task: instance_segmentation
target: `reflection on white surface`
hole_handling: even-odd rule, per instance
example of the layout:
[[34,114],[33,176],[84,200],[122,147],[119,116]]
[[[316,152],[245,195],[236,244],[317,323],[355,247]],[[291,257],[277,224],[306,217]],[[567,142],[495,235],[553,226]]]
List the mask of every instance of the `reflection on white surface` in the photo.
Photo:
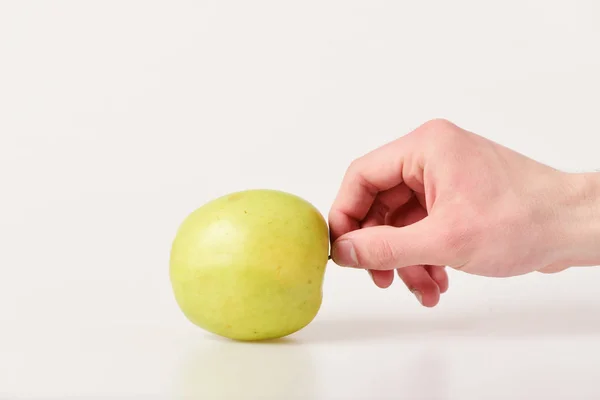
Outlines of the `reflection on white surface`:
[[597,317],[600,305],[573,303],[557,307],[511,309],[507,307],[493,311],[443,313],[399,314],[389,310],[378,315],[352,314],[322,316],[304,330],[286,339],[267,343],[241,343],[215,337],[185,323],[164,327],[159,324],[121,323],[83,327],[74,319],[63,319],[60,325],[41,330],[33,320],[24,333],[4,325],[0,335],[0,396],[24,398],[109,398],[222,399],[303,399],[318,400],[355,399],[465,400],[544,399],[599,399],[600,391],[597,382],[598,373],[600,322]]
[[190,349],[178,366],[173,394],[179,397],[191,396],[203,399],[384,399],[405,398],[415,400],[501,399],[505,398],[526,399],[532,393],[541,398],[554,398],[564,384],[557,380],[550,382],[545,377],[556,373],[563,378],[574,393],[584,396],[599,394],[592,379],[594,375],[594,357],[582,358],[600,332],[600,322],[589,317],[597,312],[597,307],[571,304],[562,307],[509,309],[505,308],[496,312],[460,313],[435,316],[370,316],[364,315],[316,320],[304,330],[286,339],[267,343],[240,343],[206,335]]
[[179,396],[197,396],[202,399],[287,399],[291,398],[308,399],[316,399],[317,373],[309,346],[303,346],[291,341],[284,340],[267,343],[243,343],[208,337],[198,348],[193,349],[183,359],[176,381],[175,394]]

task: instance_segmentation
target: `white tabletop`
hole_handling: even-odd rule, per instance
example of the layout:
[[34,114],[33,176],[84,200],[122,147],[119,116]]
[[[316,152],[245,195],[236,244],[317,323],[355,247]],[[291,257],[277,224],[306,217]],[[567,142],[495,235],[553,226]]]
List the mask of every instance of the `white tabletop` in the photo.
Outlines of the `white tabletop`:
[[450,271],[450,288],[435,309],[422,308],[398,280],[387,290],[376,289],[365,272],[328,265],[322,310],[309,326],[288,338],[269,343],[238,343],[216,337],[189,323],[175,304],[168,276],[169,251],[177,226],[190,211],[216,196],[241,189],[267,187],[299,194],[327,213],[345,169],[354,158],[405,133],[430,118],[442,117],[560,169],[582,171],[599,168],[600,2],[521,0],[493,2],[457,1],[154,2],[0,2],[0,398],[128,398],[271,399],[600,399],[600,304],[598,268],[575,269],[556,275],[533,274],[512,279],[486,279]]
[[253,399],[386,399],[390,398],[435,399],[575,398],[590,399],[599,397],[597,362],[600,358],[600,322],[597,317],[600,306],[596,290],[600,271],[571,271],[560,277],[533,276],[516,280],[479,282],[452,274],[454,286],[436,309],[423,309],[399,284],[381,292],[356,272],[334,271],[329,272],[324,307],[315,321],[297,334],[271,343],[237,343],[208,334],[188,323],[178,312],[165,284],[143,285],[129,281],[103,281],[103,289],[96,283],[72,282],[61,287],[57,278],[40,287],[3,292],[3,298],[18,298],[17,310],[24,313],[3,324],[0,366],[3,394],[37,398],[62,398],[67,395],[131,398],[144,394],[150,398]]

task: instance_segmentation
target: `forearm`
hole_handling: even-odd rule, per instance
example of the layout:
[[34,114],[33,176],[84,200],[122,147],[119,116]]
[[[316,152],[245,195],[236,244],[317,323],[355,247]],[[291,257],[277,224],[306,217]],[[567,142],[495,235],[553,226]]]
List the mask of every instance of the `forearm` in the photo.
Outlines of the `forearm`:
[[568,266],[600,266],[600,173],[583,173],[581,174],[568,174],[565,183],[565,193],[564,204],[559,205],[565,209],[561,217],[564,258],[562,261]]

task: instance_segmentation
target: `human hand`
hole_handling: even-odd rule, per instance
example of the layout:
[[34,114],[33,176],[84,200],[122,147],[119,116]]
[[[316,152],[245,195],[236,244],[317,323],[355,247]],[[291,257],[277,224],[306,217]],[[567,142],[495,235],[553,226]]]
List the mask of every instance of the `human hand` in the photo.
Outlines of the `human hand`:
[[506,277],[520,275],[535,271],[556,272],[574,265],[594,265],[599,262],[600,238],[600,186],[597,173],[592,186],[590,174],[567,174],[533,160],[444,120],[432,120],[408,134],[354,161],[348,169],[329,214],[333,261],[339,265],[369,270],[376,285],[382,288],[390,287],[394,278],[394,270],[423,305],[430,307],[437,305],[441,294],[448,289],[448,277],[445,266],[473,274],[492,277]]

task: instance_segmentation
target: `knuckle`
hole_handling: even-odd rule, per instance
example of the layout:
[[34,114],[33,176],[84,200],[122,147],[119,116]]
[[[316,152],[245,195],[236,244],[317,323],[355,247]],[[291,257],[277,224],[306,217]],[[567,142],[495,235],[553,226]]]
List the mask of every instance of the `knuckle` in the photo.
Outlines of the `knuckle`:
[[367,244],[366,248],[369,249],[367,256],[368,260],[365,260],[365,264],[373,269],[388,269],[393,268],[397,257],[397,253],[393,245],[387,239],[381,239],[377,240],[374,240]]
[[360,174],[365,168],[365,167],[367,160],[367,155],[369,154],[366,154],[359,157],[358,157],[351,161],[347,169],[348,172],[352,174]]
[[357,173],[361,168],[362,158],[356,158],[358,159],[354,159],[349,165],[347,169],[347,173],[351,175]]
[[363,158],[357,158],[350,163],[346,171],[345,176],[346,179],[353,181],[362,179],[363,162]]
[[331,208],[327,215],[327,221],[330,228],[331,230],[331,225],[336,223],[339,218],[340,214],[342,214],[335,206]]
[[345,179],[353,184],[361,187],[368,193],[373,196],[374,196],[379,192],[378,188],[367,180],[364,176],[364,171],[365,159],[362,157],[351,162],[346,172]]
[[436,118],[426,122],[422,125],[423,131],[435,134],[446,133],[450,133],[457,130],[459,128],[455,124],[448,120],[441,118]]
[[456,125],[450,121],[446,119],[442,118],[434,118],[424,123],[423,126],[424,127],[428,129],[439,131],[451,130],[456,128]]
[[547,266],[538,270],[540,272],[546,274],[553,274],[564,271],[567,267],[560,265],[556,264],[552,264],[552,265]]
[[450,142],[454,142],[462,136],[463,130],[449,120],[440,118],[436,119],[433,119],[426,122],[415,132],[426,141],[431,141],[435,143],[439,143],[442,141],[445,143]]
[[359,159],[354,159],[356,160],[351,161],[344,173],[344,181],[353,180],[360,170],[360,163]]

